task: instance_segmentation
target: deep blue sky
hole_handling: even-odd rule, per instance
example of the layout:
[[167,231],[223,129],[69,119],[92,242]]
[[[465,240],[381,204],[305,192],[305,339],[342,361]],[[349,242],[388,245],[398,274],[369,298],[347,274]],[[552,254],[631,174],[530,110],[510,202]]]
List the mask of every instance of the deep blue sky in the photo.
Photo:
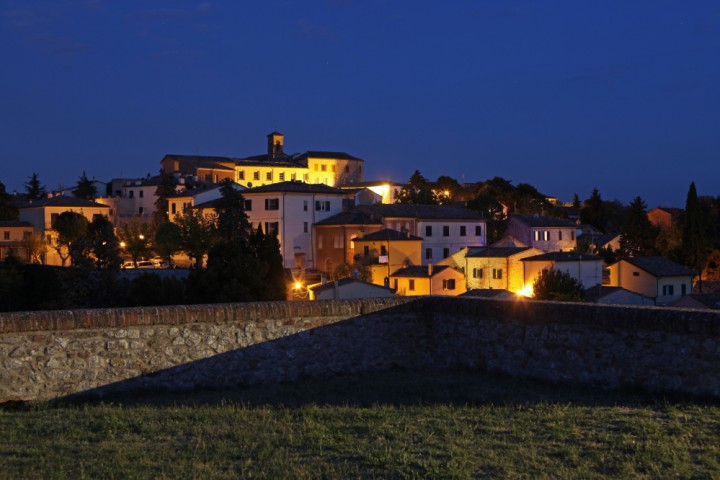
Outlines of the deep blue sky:
[[638,195],[652,206],[683,206],[690,181],[695,181],[700,195],[720,195],[720,2],[647,0],[555,1],[476,0],[472,1],[312,0],[244,2],[65,0],[0,0],[0,163],[0,181],[19,191],[33,170],[49,188],[73,185],[83,170],[99,179],[156,173],[165,153],[247,156],[264,152],[266,134],[277,129],[286,135],[286,151],[341,150],[366,160],[366,179],[388,178],[405,182],[416,168],[430,180],[446,174],[470,182],[501,176],[515,183],[530,183],[544,193],[570,201],[575,191],[584,200],[597,185],[603,198],[627,202]]

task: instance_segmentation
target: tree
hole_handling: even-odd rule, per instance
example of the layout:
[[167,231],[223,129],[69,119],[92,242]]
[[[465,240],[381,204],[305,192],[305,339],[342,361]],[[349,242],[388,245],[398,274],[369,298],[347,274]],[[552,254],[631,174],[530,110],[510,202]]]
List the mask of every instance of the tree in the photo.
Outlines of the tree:
[[589,198],[584,201],[580,213],[580,219],[583,224],[588,224],[603,232],[607,232],[606,227],[606,223],[607,219],[603,201],[598,189],[594,188]]
[[155,241],[154,248],[156,253],[166,261],[168,265],[172,266],[172,257],[181,250],[181,231],[177,224],[170,222],[165,222],[157,225],[155,232]]
[[646,205],[642,198],[638,196],[630,204],[625,221],[620,231],[621,236],[620,243],[620,251],[623,256],[641,256],[654,255],[658,252],[655,247],[656,239],[658,231],[649,220],[646,211]]
[[155,193],[157,198],[155,202],[154,223],[158,225],[169,220],[168,212],[169,208],[168,198],[176,193],[176,179],[172,174],[168,173],[161,169],[159,175],[159,181]]
[[131,258],[135,267],[137,267],[137,261],[142,258],[149,256],[151,250],[152,230],[150,225],[133,220],[123,225],[119,232],[120,246]]
[[684,223],[682,232],[682,254],[685,264],[693,268],[696,272],[701,273],[708,257],[710,246],[710,242],[707,235],[707,228],[708,220],[703,214],[701,210],[694,182],[692,182],[687,195],[684,216]]
[[396,193],[396,203],[411,204],[438,204],[437,197],[433,191],[432,186],[425,177],[422,176],[419,170],[416,170],[411,177],[407,185],[403,186],[400,191]]
[[572,277],[569,273],[563,271],[552,269],[543,269],[533,285],[533,298],[540,300],[573,301],[580,301],[584,299],[584,288],[581,282]]
[[85,171],[83,171],[82,176],[79,178],[77,186],[73,191],[73,195],[77,198],[88,200],[94,200],[97,196],[97,190],[92,181],[86,175]]
[[232,181],[228,180],[224,180],[221,185],[220,190],[221,196],[216,202],[215,211],[217,215],[217,231],[220,237],[226,241],[235,240],[247,239],[251,228],[244,207],[244,199],[241,193],[235,189]]
[[39,179],[39,175],[34,172],[25,184],[26,192],[28,199],[39,199],[44,198],[47,194],[46,187],[42,185]]
[[438,203],[445,205],[451,203],[460,189],[460,185],[456,179],[448,176],[439,176],[434,185],[434,190]]
[[202,210],[189,208],[185,208],[181,213],[176,216],[174,221],[180,229],[181,243],[181,249],[192,259],[194,259],[194,265],[199,268],[203,266],[203,258],[209,251],[213,244],[216,237],[216,215],[204,215]]
[[577,193],[574,193],[573,196],[572,207],[574,208],[578,208],[578,210],[582,206]]
[[99,269],[118,269],[122,262],[119,243],[114,231],[113,224],[104,216],[100,215],[94,217],[88,228],[88,234],[91,246],[91,250],[95,260],[95,266]]
[[504,211],[503,205],[493,195],[486,193],[479,193],[475,198],[467,203],[467,207],[482,214],[486,220],[487,226],[487,238],[488,243],[493,243],[499,240],[504,234],[507,228],[505,221],[506,217]]
[[26,252],[29,263],[42,263],[42,255],[46,253],[47,248],[47,244],[44,238],[39,233],[31,233],[30,235],[24,238],[21,242],[22,247]]
[[5,185],[0,181],[0,220],[17,220],[19,213],[18,209],[12,204],[11,197],[6,191]]
[[67,260],[70,259],[72,265],[79,266],[85,263],[90,246],[87,237],[88,227],[89,223],[85,217],[78,213],[70,211],[60,213],[52,226],[56,230],[58,235],[56,241],[52,246],[61,258],[62,266],[65,266]]
[[259,300],[285,300],[287,293],[287,285],[285,271],[279,243],[276,232],[268,232],[268,234],[263,234],[262,228],[258,228],[253,237],[251,243],[251,247],[255,249],[258,260],[268,267],[263,283],[264,287],[261,292]]

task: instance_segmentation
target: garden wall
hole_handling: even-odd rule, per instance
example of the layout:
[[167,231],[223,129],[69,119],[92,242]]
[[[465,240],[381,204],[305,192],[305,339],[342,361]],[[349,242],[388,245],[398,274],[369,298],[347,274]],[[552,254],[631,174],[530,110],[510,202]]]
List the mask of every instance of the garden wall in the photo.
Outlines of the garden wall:
[[636,387],[720,396],[720,313],[649,307],[624,307],[585,304],[440,297],[205,305],[120,309],[0,313],[0,402],[54,398],[79,393],[97,395],[140,389],[186,390],[289,381],[300,378],[379,371],[395,368],[414,369],[474,368],[516,376],[612,387]]

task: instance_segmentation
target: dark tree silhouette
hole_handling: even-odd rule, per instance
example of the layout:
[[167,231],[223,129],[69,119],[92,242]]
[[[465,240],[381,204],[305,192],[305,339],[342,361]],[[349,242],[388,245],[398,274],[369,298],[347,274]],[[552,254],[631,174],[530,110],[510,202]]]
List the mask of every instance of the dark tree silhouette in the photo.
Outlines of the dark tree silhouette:
[[573,301],[580,301],[584,299],[584,288],[581,282],[580,282],[565,272],[553,269],[543,269],[533,285],[533,298],[540,300]]
[[39,175],[34,172],[25,184],[26,194],[29,199],[39,199],[44,198],[47,194],[46,187],[42,185],[39,179]]

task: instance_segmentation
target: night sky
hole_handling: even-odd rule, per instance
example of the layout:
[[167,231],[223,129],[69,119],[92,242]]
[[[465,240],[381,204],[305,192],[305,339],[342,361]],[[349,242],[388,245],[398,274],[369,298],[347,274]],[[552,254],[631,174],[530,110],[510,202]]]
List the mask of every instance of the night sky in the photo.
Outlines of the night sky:
[[575,192],[584,200],[596,186],[604,199],[618,199],[626,203],[639,195],[652,206],[683,206],[690,181],[695,181],[700,195],[720,195],[720,1],[611,0],[607,1],[432,1],[352,0],[244,2],[56,0],[0,0],[0,152],[1,180],[10,191],[19,190],[33,171],[50,189],[74,184],[83,171],[100,180],[156,174],[165,153],[245,157],[265,152],[266,135],[275,129],[285,134],[285,151],[327,150],[348,152],[365,160],[366,180],[384,178],[405,182],[416,168],[429,180],[445,174],[470,183],[500,176],[517,183],[530,183],[544,193],[570,202]]

